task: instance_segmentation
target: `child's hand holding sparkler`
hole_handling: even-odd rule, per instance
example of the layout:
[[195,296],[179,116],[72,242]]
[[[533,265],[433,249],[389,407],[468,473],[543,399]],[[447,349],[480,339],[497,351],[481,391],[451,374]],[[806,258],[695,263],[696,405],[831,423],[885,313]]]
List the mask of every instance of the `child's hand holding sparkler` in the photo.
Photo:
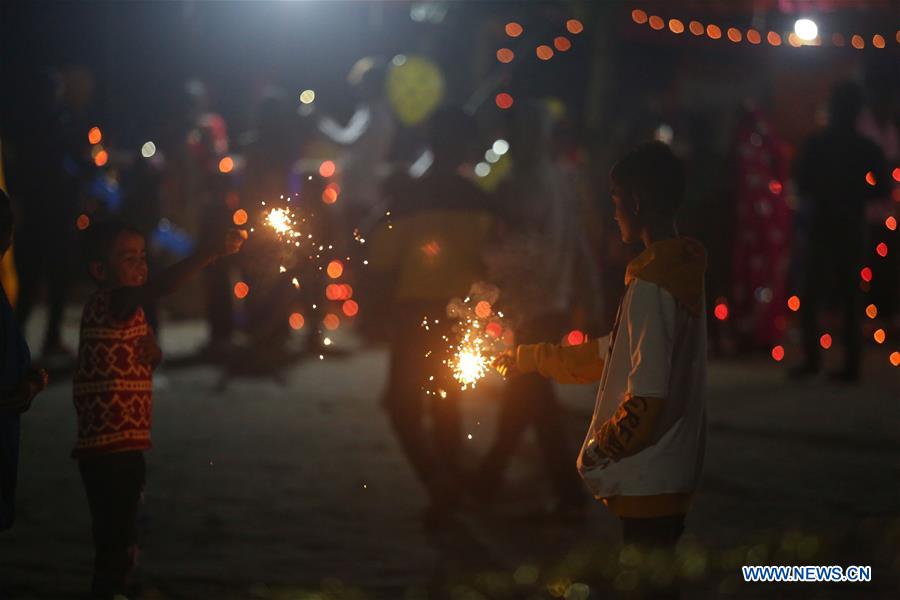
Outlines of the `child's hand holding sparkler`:
[[493,368],[502,376],[507,379],[510,379],[516,377],[521,374],[516,361],[515,351],[511,350],[502,354],[495,358],[492,364]]

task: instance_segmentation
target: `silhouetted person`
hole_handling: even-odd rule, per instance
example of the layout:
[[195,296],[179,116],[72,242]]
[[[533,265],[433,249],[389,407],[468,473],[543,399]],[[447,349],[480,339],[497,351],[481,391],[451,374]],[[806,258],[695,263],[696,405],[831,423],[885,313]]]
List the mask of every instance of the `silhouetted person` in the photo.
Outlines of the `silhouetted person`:
[[[550,116],[539,104],[523,105],[515,115],[510,139],[513,168],[511,175],[497,191],[506,227],[502,253],[508,258],[492,261],[492,269],[497,271],[506,298],[512,298],[517,304],[510,312],[523,319],[516,330],[517,343],[526,344],[562,337],[566,332],[572,305],[576,264],[583,245],[579,206],[572,176],[553,161],[550,151]],[[576,452],[566,441],[563,413],[551,381],[533,373],[509,381],[505,386],[496,439],[476,474],[474,492],[484,500],[491,500],[502,484],[503,476],[523,434],[532,426],[535,430],[540,450],[557,497],[557,511],[564,515],[577,516],[583,512],[587,500],[572,459]]]
[[820,369],[820,338],[825,332],[819,328],[818,311],[832,290],[837,307],[841,311],[843,324],[841,335],[845,350],[844,368],[832,376],[837,380],[853,382],[859,379],[861,344],[860,320],[862,313],[861,270],[864,266],[865,228],[864,212],[866,200],[878,196],[888,177],[882,153],[877,146],[856,131],[855,124],[862,108],[862,94],[854,83],[842,83],[834,88],[829,105],[829,124],[823,131],[813,134],[805,143],[794,167],[794,174],[802,203],[801,213],[806,227],[805,265],[801,299],[801,319],[805,359],[803,364],[791,370],[791,376],[798,377],[816,374]]
[[[459,458],[462,440],[459,407],[459,384],[451,379],[443,362],[447,342],[441,337],[451,335],[446,309],[449,299],[466,295],[472,283],[483,276],[482,249],[494,225],[488,197],[477,187],[458,173],[475,133],[473,120],[459,108],[442,108],[432,117],[431,144],[435,162],[420,179],[408,180],[390,190],[390,222],[381,223],[372,239],[372,264],[391,287],[391,355],[388,381],[382,401],[403,450],[429,495],[431,504],[426,514],[426,524],[439,522],[455,504],[459,491]],[[425,315],[440,322],[425,329],[421,325]]]

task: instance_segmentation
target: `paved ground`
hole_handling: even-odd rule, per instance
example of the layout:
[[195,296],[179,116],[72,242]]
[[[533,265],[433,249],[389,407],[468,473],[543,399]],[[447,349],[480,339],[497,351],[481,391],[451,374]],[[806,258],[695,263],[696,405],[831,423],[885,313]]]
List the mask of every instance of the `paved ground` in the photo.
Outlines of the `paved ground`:
[[[602,598],[617,590],[626,596],[640,567],[621,570],[636,558],[619,552],[617,523],[598,505],[585,525],[565,526],[539,513],[550,497],[532,440],[523,443],[500,505],[492,514],[466,513],[451,531],[426,536],[419,521],[425,498],[399,451],[377,401],[386,368],[386,353],[366,348],[347,356],[303,361],[288,371],[286,384],[241,378],[217,392],[218,369],[207,366],[163,368],[155,405],[153,450],[147,454],[149,481],[140,524],[144,598],[198,599],[203,598],[293,599],[308,598]],[[773,362],[713,362],[710,377],[710,438],[705,479],[691,514],[678,568],[685,598],[721,597],[854,598],[895,597],[900,584],[900,380],[881,352],[867,363],[865,385],[844,389],[819,382],[788,384]],[[24,419],[18,521],[14,529],[0,538],[0,585],[10,598],[80,598],[88,585],[91,556],[88,510],[75,465],[68,456],[76,428],[68,381],[56,381]],[[739,564],[873,565],[874,582],[867,584],[753,586],[739,581]],[[472,458],[485,450],[495,420],[497,382],[487,382],[466,404]],[[592,388],[572,387],[561,390],[571,416],[573,447],[580,441],[593,401]],[[162,343],[171,354],[188,351],[203,335],[199,325],[189,322],[168,327]]]

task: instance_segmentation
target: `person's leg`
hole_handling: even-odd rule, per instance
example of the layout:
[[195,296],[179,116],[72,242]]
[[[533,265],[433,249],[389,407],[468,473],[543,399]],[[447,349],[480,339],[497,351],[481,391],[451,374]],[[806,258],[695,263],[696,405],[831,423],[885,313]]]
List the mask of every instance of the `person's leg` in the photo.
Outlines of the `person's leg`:
[[685,515],[650,518],[621,518],[624,545],[634,547],[638,552],[639,560],[637,566],[639,574],[643,576],[641,597],[648,600],[673,600],[679,597],[677,577],[674,567],[674,554],[677,543],[684,531]]
[[136,534],[136,516],[145,477],[144,457],[142,452],[124,452],[84,459],[78,462],[87,495],[92,518],[92,527],[95,549],[94,571],[91,594],[98,600],[111,598],[116,594],[124,592],[128,577],[133,569],[137,557]]

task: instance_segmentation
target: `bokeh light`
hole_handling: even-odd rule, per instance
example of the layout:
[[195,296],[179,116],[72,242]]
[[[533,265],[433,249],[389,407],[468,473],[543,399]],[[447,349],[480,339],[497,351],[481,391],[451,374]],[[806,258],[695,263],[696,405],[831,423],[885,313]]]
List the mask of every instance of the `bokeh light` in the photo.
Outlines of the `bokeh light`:
[[243,299],[248,295],[249,291],[249,285],[242,281],[240,281],[235,284],[233,289],[235,297],[239,299]]
[[829,333],[824,333],[820,338],[820,346],[824,349],[829,349],[832,345],[832,337]]
[[576,35],[580,34],[584,28],[582,22],[576,19],[569,19],[566,24],[566,27],[569,33]]
[[512,106],[514,101],[512,96],[509,93],[503,92],[496,95],[495,100],[496,105],[501,109],[507,109]]
[[798,19],[794,25],[794,32],[800,40],[807,41],[812,41],[818,36],[818,28],[815,22],[810,19],[803,18],[805,19]]
[[518,37],[523,34],[524,29],[519,23],[515,22],[511,22],[506,24],[505,29],[506,34],[510,37],[514,38]]
[[636,9],[632,11],[631,15],[633,21],[638,24],[643,24],[647,23],[648,19],[647,13],[644,10]]
[[895,181],[900,182],[900,167],[895,167],[892,172],[892,176]]
[[559,36],[554,39],[554,47],[559,51],[563,52],[567,51],[571,49],[572,45],[569,39],[563,36]]
[[708,37],[712,39],[720,39],[722,34],[721,33],[721,29],[717,25],[709,24],[706,29]]
[[669,23],[669,27],[670,31],[676,34],[680,34],[684,32],[685,28],[683,22],[677,19],[670,19]]
[[322,162],[319,168],[319,173],[321,177],[327,178],[331,177],[335,174],[336,170],[336,166],[334,162],[330,160],[327,160]]
[[776,180],[771,180],[768,187],[771,193],[775,195],[779,195],[783,191],[783,187],[782,183]]
[[94,145],[100,143],[102,140],[102,133],[99,127],[95,126],[89,130],[88,135],[88,140],[90,144]]
[[866,307],[865,311],[868,318],[872,319],[876,318],[878,314],[878,310],[876,304],[870,304]]
[[358,303],[351,299],[347,299],[342,305],[342,312],[348,317],[354,317],[358,313],[359,309]]
[[885,48],[886,45],[884,37],[878,34],[873,36],[872,43],[874,47],[881,49]]
[[224,156],[219,162],[218,168],[221,173],[226,174],[231,172],[234,167],[234,163],[233,159],[229,156]]
[[568,344],[573,346],[580,345],[584,343],[586,339],[585,333],[581,331],[576,329],[571,331],[567,334],[567,340]]
[[657,30],[661,30],[665,27],[665,23],[663,19],[658,16],[654,15],[649,17],[649,24],[652,29]]
[[798,48],[802,46],[803,42],[799,36],[796,33],[792,32],[788,34],[788,43],[793,47]]
[[339,260],[336,259],[329,262],[327,266],[326,271],[329,277],[333,279],[337,279],[340,278],[344,270],[343,263]]
[[868,171],[866,174],[865,179],[868,185],[872,186],[874,187],[877,183],[874,173],[872,171]]
[[885,220],[885,225],[888,230],[895,231],[897,228],[897,219],[893,216],[888,216]]
[[515,56],[514,52],[508,48],[501,48],[497,51],[496,56],[498,61],[505,64],[512,62]]
[[733,27],[728,29],[727,34],[728,39],[736,44],[742,40],[742,36],[741,31]]
[[880,242],[876,247],[876,252],[879,256],[883,258],[888,255],[888,247],[886,243]]
[[301,329],[304,325],[305,321],[303,315],[297,312],[293,312],[289,317],[289,324],[292,329],[297,330]]
[[549,60],[553,57],[554,53],[553,49],[547,45],[541,45],[536,48],[536,54],[538,58],[545,61]]
[[851,44],[853,48],[860,50],[865,47],[865,43],[863,39],[860,35],[853,35],[851,39]]
[[884,329],[880,328],[873,333],[873,337],[874,341],[878,344],[883,344],[886,339],[886,333]]
[[492,308],[490,303],[486,301],[479,301],[476,305],[475,310],[476,316],[482,319],[485,319],[491,316],[492,312]]
[[233,224],[240,226],[246,224],[248,220],[248,213],[243,209],[237,209],[233,214]]
[[729,312],[728,306],[724,302],[720,302],[715,306],[714,311],[714,315],[718,320],[723,321],[727,319]]
[[771,31],[767,33],[767,40],[770,45],[775,46],[780,46],[782,42],[781,36],[777,32]]
[[776,361],[780,362],[784,358],[785,354],[785,351],[782,345],[778,345],[772,348],[771,354],[772,358]]
[[832,44],[837,47],[844,47],[846,43],[845,39],[843,35],[839,33],[834,33],[832,36]]
[[82,231],[87,229],[90,225],[90,217],[86,214],[80,214],[76,220],[76,225],[77,229]]
[[757,30],[753,29],[749,29],[746,35],[746,39],[752,44],[757,45],[761,43],[761,35]]
[[94,162],[96,166],[101,167],[108,163],[109,156],[107,150],[99,150],[94,157]]
[[339,196],[340,190],[340,186],[334,182],[330,182],[326,187],[322,194],[322,201],[327,204],[334,204],[337,200]]
[[697,21],[691,21],[689,24],[689,29],[692,34],[696,36],[700,36],[704,34],[705,30],[703,24]]
[[314,90],[309,89],[302,91],[300,95],[300,99],[301,103],[306,104],[310,104],[314,102],[316,95]]
[[337,314],[331,313],[327,313],[322,322],[325,328],[329,330],[333,330],[337,329],[340,325],[340,319]]
[[156,152],[156,147],[155,143],[151,141],[147,141],[142,145],[141,150],[141,155],[145,158],[150,158],[154,156]]
[[891,364],[895,367],[900,366],[900,351],[893,351],[889,358]]
[[793,295],[788,299],[787,304],[788,308],[792,311],[795,312],[799,310],[801,305],[800,297]]
[[871,282],[873,275],[871,267],[865,267],[861,269],[860,274],[861,279],[865,282]]

